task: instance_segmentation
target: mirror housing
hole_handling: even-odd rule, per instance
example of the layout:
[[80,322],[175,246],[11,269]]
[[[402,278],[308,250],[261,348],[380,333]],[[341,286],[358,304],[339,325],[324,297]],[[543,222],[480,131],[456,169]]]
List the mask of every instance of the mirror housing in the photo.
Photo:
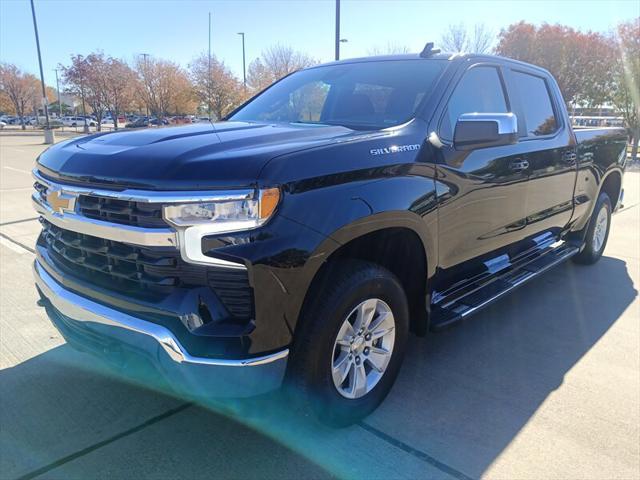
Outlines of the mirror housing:
[[490,147],[517,144],[518,140],[518,124],[516,115],[513,113],[469,113],[460,115],[456,123],[454,134],[454,148],[457,150],[470,150]]

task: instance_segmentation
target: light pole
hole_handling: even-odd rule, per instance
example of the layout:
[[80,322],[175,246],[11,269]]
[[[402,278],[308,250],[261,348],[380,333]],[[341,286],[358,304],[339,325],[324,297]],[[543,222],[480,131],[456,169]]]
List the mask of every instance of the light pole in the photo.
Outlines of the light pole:
[[243,32],[238,32],[238,33],[242,38],[242,47],[243,69],[243,83],[245,94],[246,94],[246,66],[245,45],[245,33]]
[[[84,65],[82,66],[81,81],[82,104],[84,125],[83,126],[83,133],[88,134],[89,132],[89,126],[87,122],[86,107],[85,101],[84,78],[84,74],[85,70]],[[86,66],[86,57],[83,62]]]
[[42,98],[46,122],[46,125],[44,131],[44,144],[50,144],[54,143],[54,134],[50,127],[48,111],[48,104],[46,96],[46,86],[45,86],[40,48],[38,31],[34,5],[34,1],[31,0],[31,6],[36,42],[38,57],[42,91]]
[[208,17],[209,21],[208,26],[208,62],[207,85],[207,110],[210,123],[211,121],[211,92],[212,88],[211,67],[211,12],[209,12]]
[[56,83],[58,98],[58,109],[59,107],[58,117],[61,118],[62,116],[62,107],[60,91],[59,85],[58,70],[54,69],[55,74],[56,78]]
[[[147,88],[148,65],[148,60],[147,60],[150,55],[151,54],[146,53],[142,53],[140,54],[144,59],[144,76],[145,76],[144,80],[145,84],[145,88]],[[147,119],[149,116],[149,106],[147,101],[145,101],[146,109],[146,113]]]
[[335,59],[336,61],[340,59],[340,0],[336,0],[335,7],[336,11],[335,14]]

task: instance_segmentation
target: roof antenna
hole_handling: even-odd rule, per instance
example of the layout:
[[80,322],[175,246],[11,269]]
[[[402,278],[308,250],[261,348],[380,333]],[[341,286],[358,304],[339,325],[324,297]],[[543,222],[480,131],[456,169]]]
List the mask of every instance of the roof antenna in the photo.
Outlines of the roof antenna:
[[434,55],[435,54],[440,53],[440,49],[434,49],[434,43],[432,42],[428,42],[420,54],[421,59],[422,58],[428,58]]

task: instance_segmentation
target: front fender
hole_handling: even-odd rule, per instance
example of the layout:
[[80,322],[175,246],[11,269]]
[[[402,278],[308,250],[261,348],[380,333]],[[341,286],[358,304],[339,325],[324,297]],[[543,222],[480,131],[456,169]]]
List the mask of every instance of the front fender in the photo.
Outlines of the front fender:
[[[255,296],[257,329],[265,333],[265,329],[279,333],[277,338],[259,342],[264,347],[285,341],[295,328],[307,292],[321,267],[333,253],[356,238],[385,228],[406,228],[416,233],[422,241],[427,259],[437,259],[437,199],[434,179],[426,175],[389,176],[370,181],[337,183],[319,188],[291,188],[285,192],[285,197],[274,219],[262,228],[252,231],[207,238],[202,242],[206,254],[242,260],[248,267]],[[433,275],[437,262],[428,260],[428,278]]]

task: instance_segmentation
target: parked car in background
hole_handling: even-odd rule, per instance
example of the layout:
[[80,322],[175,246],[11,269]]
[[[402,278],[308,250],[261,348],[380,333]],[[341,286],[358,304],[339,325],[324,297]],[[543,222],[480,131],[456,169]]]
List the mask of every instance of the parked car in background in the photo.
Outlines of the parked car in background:
[[146,117],[140,117],[130,122],[125,124],[125,128],[139,128],[148,127],[150,123],[150,120]]
[[[53,129],[56,129],[64,126],[62,122],[58,119],[50,119],[49,122],[49,127]],[[45,122],[41,122],[41,123],[35,125],[36,128],[43,129],[47,126]]]
[[178,125],[183,124],[189,124],[193,123],[191,118],[187,116],[174,116],[169,119],[169,123]]
[[[85,118],[80,116],[66,116],[61,118],[61,122],[62,122],[64,126],[68,126],[75,127],[84,126],[85,122]],[[94,127],[98,124],[94,119],[87,118],[86,122],[90,127]]]

